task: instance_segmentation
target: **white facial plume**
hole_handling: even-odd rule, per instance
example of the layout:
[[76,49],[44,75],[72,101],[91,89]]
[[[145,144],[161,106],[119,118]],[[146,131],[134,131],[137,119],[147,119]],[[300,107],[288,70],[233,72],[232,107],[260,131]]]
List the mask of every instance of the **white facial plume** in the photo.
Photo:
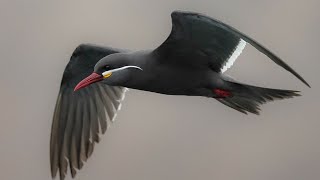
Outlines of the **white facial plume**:
[[120,71],[126,69],[130,68],[134,68],[138,69],[142,71],[143,69],[137,66],[124,66],[122,67],[106,71],[101,74],[105,77],[108,77],[114,72]]

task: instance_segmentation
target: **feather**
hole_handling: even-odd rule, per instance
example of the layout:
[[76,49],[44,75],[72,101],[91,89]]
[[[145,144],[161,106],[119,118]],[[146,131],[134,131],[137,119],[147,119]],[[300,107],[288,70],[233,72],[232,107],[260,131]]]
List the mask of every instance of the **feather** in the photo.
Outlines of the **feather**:
[[82,168],[83,164],[91,155],[94,149],[94,144],[100,140],[99,133],[104,133],[107,129],[107,121],[113,117],[117,110],[120,104],[119,97],[123,97],[124,91],[119,91],[120,87],[115,88],[98,82],[88,87],[75,92],[73,90],[77,83],[90,74],[94,65],[103,57],[120,51],[115,49],[89,45],[80,45],[74,51],[68,64],[65,69],[61,83],[59,94],[57,98],[53,119],[51,132],[50,151],[51,173],[54,179],[59,169],[60,179],[63,180],[65,177],[69,166],[72,177],[75,177],[77,170]]

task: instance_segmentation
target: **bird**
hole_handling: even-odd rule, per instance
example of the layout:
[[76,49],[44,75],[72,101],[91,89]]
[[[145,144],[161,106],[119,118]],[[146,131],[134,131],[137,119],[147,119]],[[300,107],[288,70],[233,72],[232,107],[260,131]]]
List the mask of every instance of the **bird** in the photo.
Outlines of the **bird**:
[[225,105],[242,113],[248,113],[259,114],[261,105],[269,101],[300,96],[299,91],[267,88],[250,85],[236,81],[223,73],[232,65],[248,43],[284,69],[291,73],[309,87],[310,86],[298,73],[272,52],[250,37],[231,26],[201,13],[176,10],[171,13],[172,27],[170,34],[164,42],[155,49],[149,50],[132,51],[90,44],[80,44],[74,51],[64,71],[53,115],[50,144],[50,152],[51,174],[54,179],[59,171],[61,180],[65,178],[69,168],[73,179],[77,171],[81,169],[93,152],[95,143],[100,142],[100,135],[104,134],[109,126],[114,120],[128,89],[134,89],[169,95],[195,96],[213,98]]

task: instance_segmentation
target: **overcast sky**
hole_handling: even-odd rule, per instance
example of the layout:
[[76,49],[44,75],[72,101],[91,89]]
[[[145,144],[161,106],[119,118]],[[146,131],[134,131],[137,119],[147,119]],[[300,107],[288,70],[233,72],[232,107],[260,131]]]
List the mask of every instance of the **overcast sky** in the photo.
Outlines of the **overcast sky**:
[[0,115],[0,180],[50,180],[49,151],[50,132],[53,112],[62,74],[72,52],[77,45],[83,42],[135,50],[155,48],[166,39],[171,29],[170,12],[176,9],[200,12],[221,20],[252,37],[278,55],[309,82],[312,88],[308,88],[292,75],[274,64],[271,60],[249,46],[244,51],[235,64],[227,73],[239,81],[259,86],[300,90],[303,96],[287,100],[273,102],[262,106],[262,115],[244,115],[221,104],[214,99],[195,97],[169,96],[134,90],[128,92],[115,122],[109,129],[95,149],[94,153],[77,176],[76,180],[193,180],[197,179],[226,180],[320,180],[320,144],[319,91],[320,86],[318,69],[320,65],[319,47],[320,17],[318,0],[268,0],[260,1],[252,0],[222,1],[212,0],[133,0],[126,2],[115,0],[57,0],[53,1],[33,0],[24,1],[12,0],[0,0]]

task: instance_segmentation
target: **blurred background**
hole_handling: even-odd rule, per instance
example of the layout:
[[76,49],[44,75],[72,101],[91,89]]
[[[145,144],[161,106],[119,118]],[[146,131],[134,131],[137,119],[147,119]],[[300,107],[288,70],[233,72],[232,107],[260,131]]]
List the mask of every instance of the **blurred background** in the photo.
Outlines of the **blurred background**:
[[192,180],[196,179],[227,180],[320,180],[320,155],[319,80],[320,57],[319,53],[320,29],[319,0],[294,1],[290,0],[243,0],[239,1],[219,0],[172,0],[168,1],[140,0],[123,1],[115,0],[58,0],[54,1],[32,0],[0,0],[0,100],[0,179],[5,180],[50,180],[49,151],[49,144],[52,116],[63,70],[76,46],[81,43],[90,43],[134,50],[155,48],[166,39],[171,29],[170,13],[175,9],[200,12],[223,21],[252,37],[278,55],[309,82],[313,88],[308,88],[293,76],[276,65],[266,57],[248,45],[228,74],[241,82],[266,87],[301,90],[303,96],[287,100],[272,102],[262,106],[261,116],[242,114],[223,105],[213,99],[196,97],[169,96],[134,90],[128,92],[116,121],[109,129],[95,149],[94,153],[77,176],[77,180],[98,180],[102,179],[121,180]]

